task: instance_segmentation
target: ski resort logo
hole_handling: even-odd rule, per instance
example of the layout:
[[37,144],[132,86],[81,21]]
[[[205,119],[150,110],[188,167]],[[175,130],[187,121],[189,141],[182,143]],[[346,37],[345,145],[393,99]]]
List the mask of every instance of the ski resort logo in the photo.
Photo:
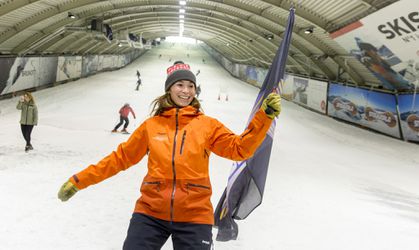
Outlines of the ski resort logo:
[[172,66],[167,69],[167,75],[169,75],[173,73],[174,71],[179,70],[190,70],[190,66],[187,64],[176,64]]
[[332,104],[337,111],[342,111],[346,114],[351,117],[354,117],[358,115],[358,111],[356,105],[350,101],[346,99],[340,97],[336,97],[332,102]]
[[163,141],[168,140],[168,137],[166,133],[159,133],[153,137],[153,139],[159,141]]
[[370,107],[366,107],[365,112],[365,119],[368,121],[381,121],[385,123],[388,127],[392,127],[391,128],[396,126],[397,122],[394,116],[391,112],[387,111],[379,110],[378,109],[376,110]]
[[409,128],[416,132],[419,132],[419,116],[415,114],[412,114],[408,116],[406,121],[408,126],[409,126]]

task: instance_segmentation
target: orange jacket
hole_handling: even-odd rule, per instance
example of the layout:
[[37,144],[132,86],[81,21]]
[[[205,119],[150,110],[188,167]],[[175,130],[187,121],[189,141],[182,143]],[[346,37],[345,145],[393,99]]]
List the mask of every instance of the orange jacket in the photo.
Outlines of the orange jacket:
[[137,200],[134,212],[146,214],[162,220],[206,224],[213,224],[213,209],[210,199],[212,192],[209,176],[209,157],[211,152],[223,157],[238,161],[251,157],[263,140],[272,121],[262,110],[258,111],[246,130],[240,135],[236,135],[215,119],[205,115],[190,106],[181,109],[173,108],[158,116],[151,117],[141,124],[126,142],[120,144],[116,150],[95,165],[91,165],[69,179],[80,190],[97,183],[118,173],[137,163],[148,153],[148,172],[143,181],[141,188],[142,196]]

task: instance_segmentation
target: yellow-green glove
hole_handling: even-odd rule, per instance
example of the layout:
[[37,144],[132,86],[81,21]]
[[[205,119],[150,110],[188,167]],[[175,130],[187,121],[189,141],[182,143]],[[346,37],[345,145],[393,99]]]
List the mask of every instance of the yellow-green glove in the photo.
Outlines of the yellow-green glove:
[[281,98],[279,94],[275,93],[270,93],[265,99],[262,104],[261,108],[266,114],[269,118],[273,119],[279,115],[281,111]]
[[79,192],[79,190],[72,182],[68,181],[61,186],[61,187],[58,193],[58,197],[62,202],[66,201],[72,197],[78,190]]

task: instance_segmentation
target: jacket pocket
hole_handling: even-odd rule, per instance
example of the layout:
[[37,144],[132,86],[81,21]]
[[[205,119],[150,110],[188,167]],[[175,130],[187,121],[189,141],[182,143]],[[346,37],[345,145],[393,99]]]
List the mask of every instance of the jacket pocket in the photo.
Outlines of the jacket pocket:
[[159,192],[160,192],[160,188],[161,182],[159,181],[145,181],[141,184],[145,185],[149,185],[149,187],[154,188]]
[[188,190],[192,188],[203,189],[210,190],[210,187],[208,186],[203,185],[199,184],[191,183],[187,182],[189,183],[186,183],[186,189]]
[[141,193],[140,202],[146,207],[151,210],[155,212],[161,212],[165,206],[164,205],[168,196],[167,197],[166,191],[167,185],[164,180],[154,178],[146,177],[146,179],[142,182],[141,189]]

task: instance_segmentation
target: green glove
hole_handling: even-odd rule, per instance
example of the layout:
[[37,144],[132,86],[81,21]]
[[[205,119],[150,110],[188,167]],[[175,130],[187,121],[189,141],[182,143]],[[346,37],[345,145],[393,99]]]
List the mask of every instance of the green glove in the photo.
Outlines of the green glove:
[[62,202],[66,201],[72,197],[78,190],[79,192],[79,190],[72,182],[68,181],[61,186],[61,187],[58,193],[58,197]]
[[270,93],[265,99],[262,104],[261,109],[264,110],[264,111],[269,118],[273,119],[279,115],[281,111],[281,96],[276,93]]

